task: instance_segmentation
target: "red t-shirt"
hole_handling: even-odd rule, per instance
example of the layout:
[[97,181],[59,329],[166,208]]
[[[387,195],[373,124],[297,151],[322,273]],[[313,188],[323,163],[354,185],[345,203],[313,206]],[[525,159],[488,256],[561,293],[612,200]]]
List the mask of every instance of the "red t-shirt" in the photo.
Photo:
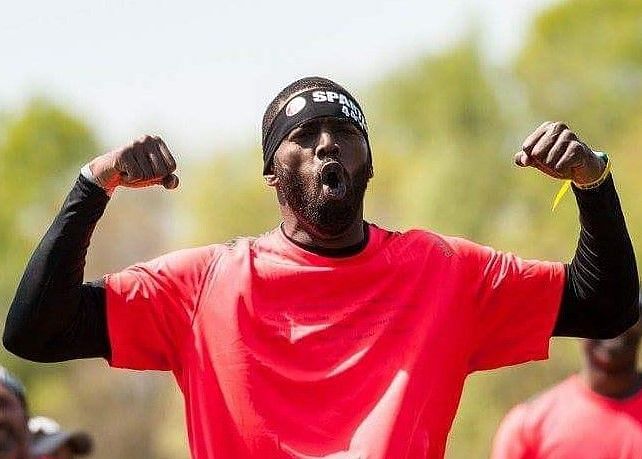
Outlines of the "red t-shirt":
[[515,407],[502,422],[494,440],[492,459],[566,459],[570,458],[593,459],[642,459],[642,392],[624,400],[616,400],[601,396],[590,390],[576,374],[532,401]]
[[113,367],[172,370],[184,396],[189,440],[193,458],[301,458],[366,459],[441,458],[466,376],[473,371],[494,368],[547,357],[548,343],[559,307],[564,279],[563,264],[524,260],[457,238],[445,238],[427,231],[389,232],[370,224],[368,244],[360,254],[345,258],[329,258],[309,253],[290,242],[278,228],[260,237],[175,252],[106,276],[108,324]]

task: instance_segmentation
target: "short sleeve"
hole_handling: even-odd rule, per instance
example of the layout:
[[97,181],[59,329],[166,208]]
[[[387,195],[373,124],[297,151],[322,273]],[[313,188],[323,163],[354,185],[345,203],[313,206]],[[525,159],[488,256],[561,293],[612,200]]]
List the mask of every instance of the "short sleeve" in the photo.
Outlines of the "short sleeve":
[[180,366],[180,347],[190,332],[193,317],[195,313],[203,284],[214,258],[215,250],[214,245],[172,252],[148,262],[132,265],[121,272],[105,275],[107,325],[111,352],[109,364],[114,367],[147,370],[177,370]]
[[565,268],[563,263],[521,259],[510,253],[504,253],[463,240],[458,240],[459,251],[469,277],[466,281],[472,286],[470,302],[471,330],[470,371],[490,369],[536,360],[542,360],[548,357],[549,342],[559,311],[565,279]]
[[500,424],[493,440],[491,459],[528,459],[532,456],[529,452],[530,435],[525,429],[525,418],[527,414],[526,406],[522,405],[518,405],[510,411]]

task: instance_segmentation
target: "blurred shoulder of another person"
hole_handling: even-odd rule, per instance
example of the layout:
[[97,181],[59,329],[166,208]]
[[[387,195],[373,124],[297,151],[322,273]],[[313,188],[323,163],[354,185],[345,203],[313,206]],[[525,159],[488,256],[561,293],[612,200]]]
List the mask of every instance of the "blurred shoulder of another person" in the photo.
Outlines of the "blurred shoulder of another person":
[[493,443],[492,459],[541,459],[586,458],[637,459],[642,458],[642,375],[637,367],[637,358],[642,332],[642,320],[616,338],[603,340],[588,339],[583,342],[584,366],[580,373],[571,376],[564,381],[531,400],[513,408],[501,423]]

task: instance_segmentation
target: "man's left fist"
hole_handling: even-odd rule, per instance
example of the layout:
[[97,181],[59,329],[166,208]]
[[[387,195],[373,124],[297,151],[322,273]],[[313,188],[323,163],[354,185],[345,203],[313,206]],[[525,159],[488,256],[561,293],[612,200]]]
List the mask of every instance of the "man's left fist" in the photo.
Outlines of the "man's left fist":
[[594,182],[600,178],[605,168],[605,162],[582,142],[576,136],[564,123],[547,121],[540,126],[524,140],[521,151],[516,154],[514,159],[516,164],[523,167],[531,166],[554,178],[571,180],[578,185],[585,185]]

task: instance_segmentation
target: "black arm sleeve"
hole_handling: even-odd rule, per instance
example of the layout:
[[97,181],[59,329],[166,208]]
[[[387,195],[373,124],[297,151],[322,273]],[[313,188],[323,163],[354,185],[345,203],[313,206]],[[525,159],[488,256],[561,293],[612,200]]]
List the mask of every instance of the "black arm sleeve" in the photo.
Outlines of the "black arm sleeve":
[[99,187],[80,175],[55,219],[29,261],[9,310],[3,336],[4,346],[11,352],[19,356],[33,361],[50,362],[89,357],[109,357],[110,353],[105,312],[105,291],[102,281],[83,284],[85,258],[92,233],[109,200],[107,194]]
[[638,319],[638,295],[639,283],[634,252],[611,175],[597,188],[590,190],[574,189],[579,210],[581,229],[578,245],[573,260],[566,268],[566,281],[560,310],[554,330],[554,336],[567,336],[602,339],[615,337],[634,325]]

